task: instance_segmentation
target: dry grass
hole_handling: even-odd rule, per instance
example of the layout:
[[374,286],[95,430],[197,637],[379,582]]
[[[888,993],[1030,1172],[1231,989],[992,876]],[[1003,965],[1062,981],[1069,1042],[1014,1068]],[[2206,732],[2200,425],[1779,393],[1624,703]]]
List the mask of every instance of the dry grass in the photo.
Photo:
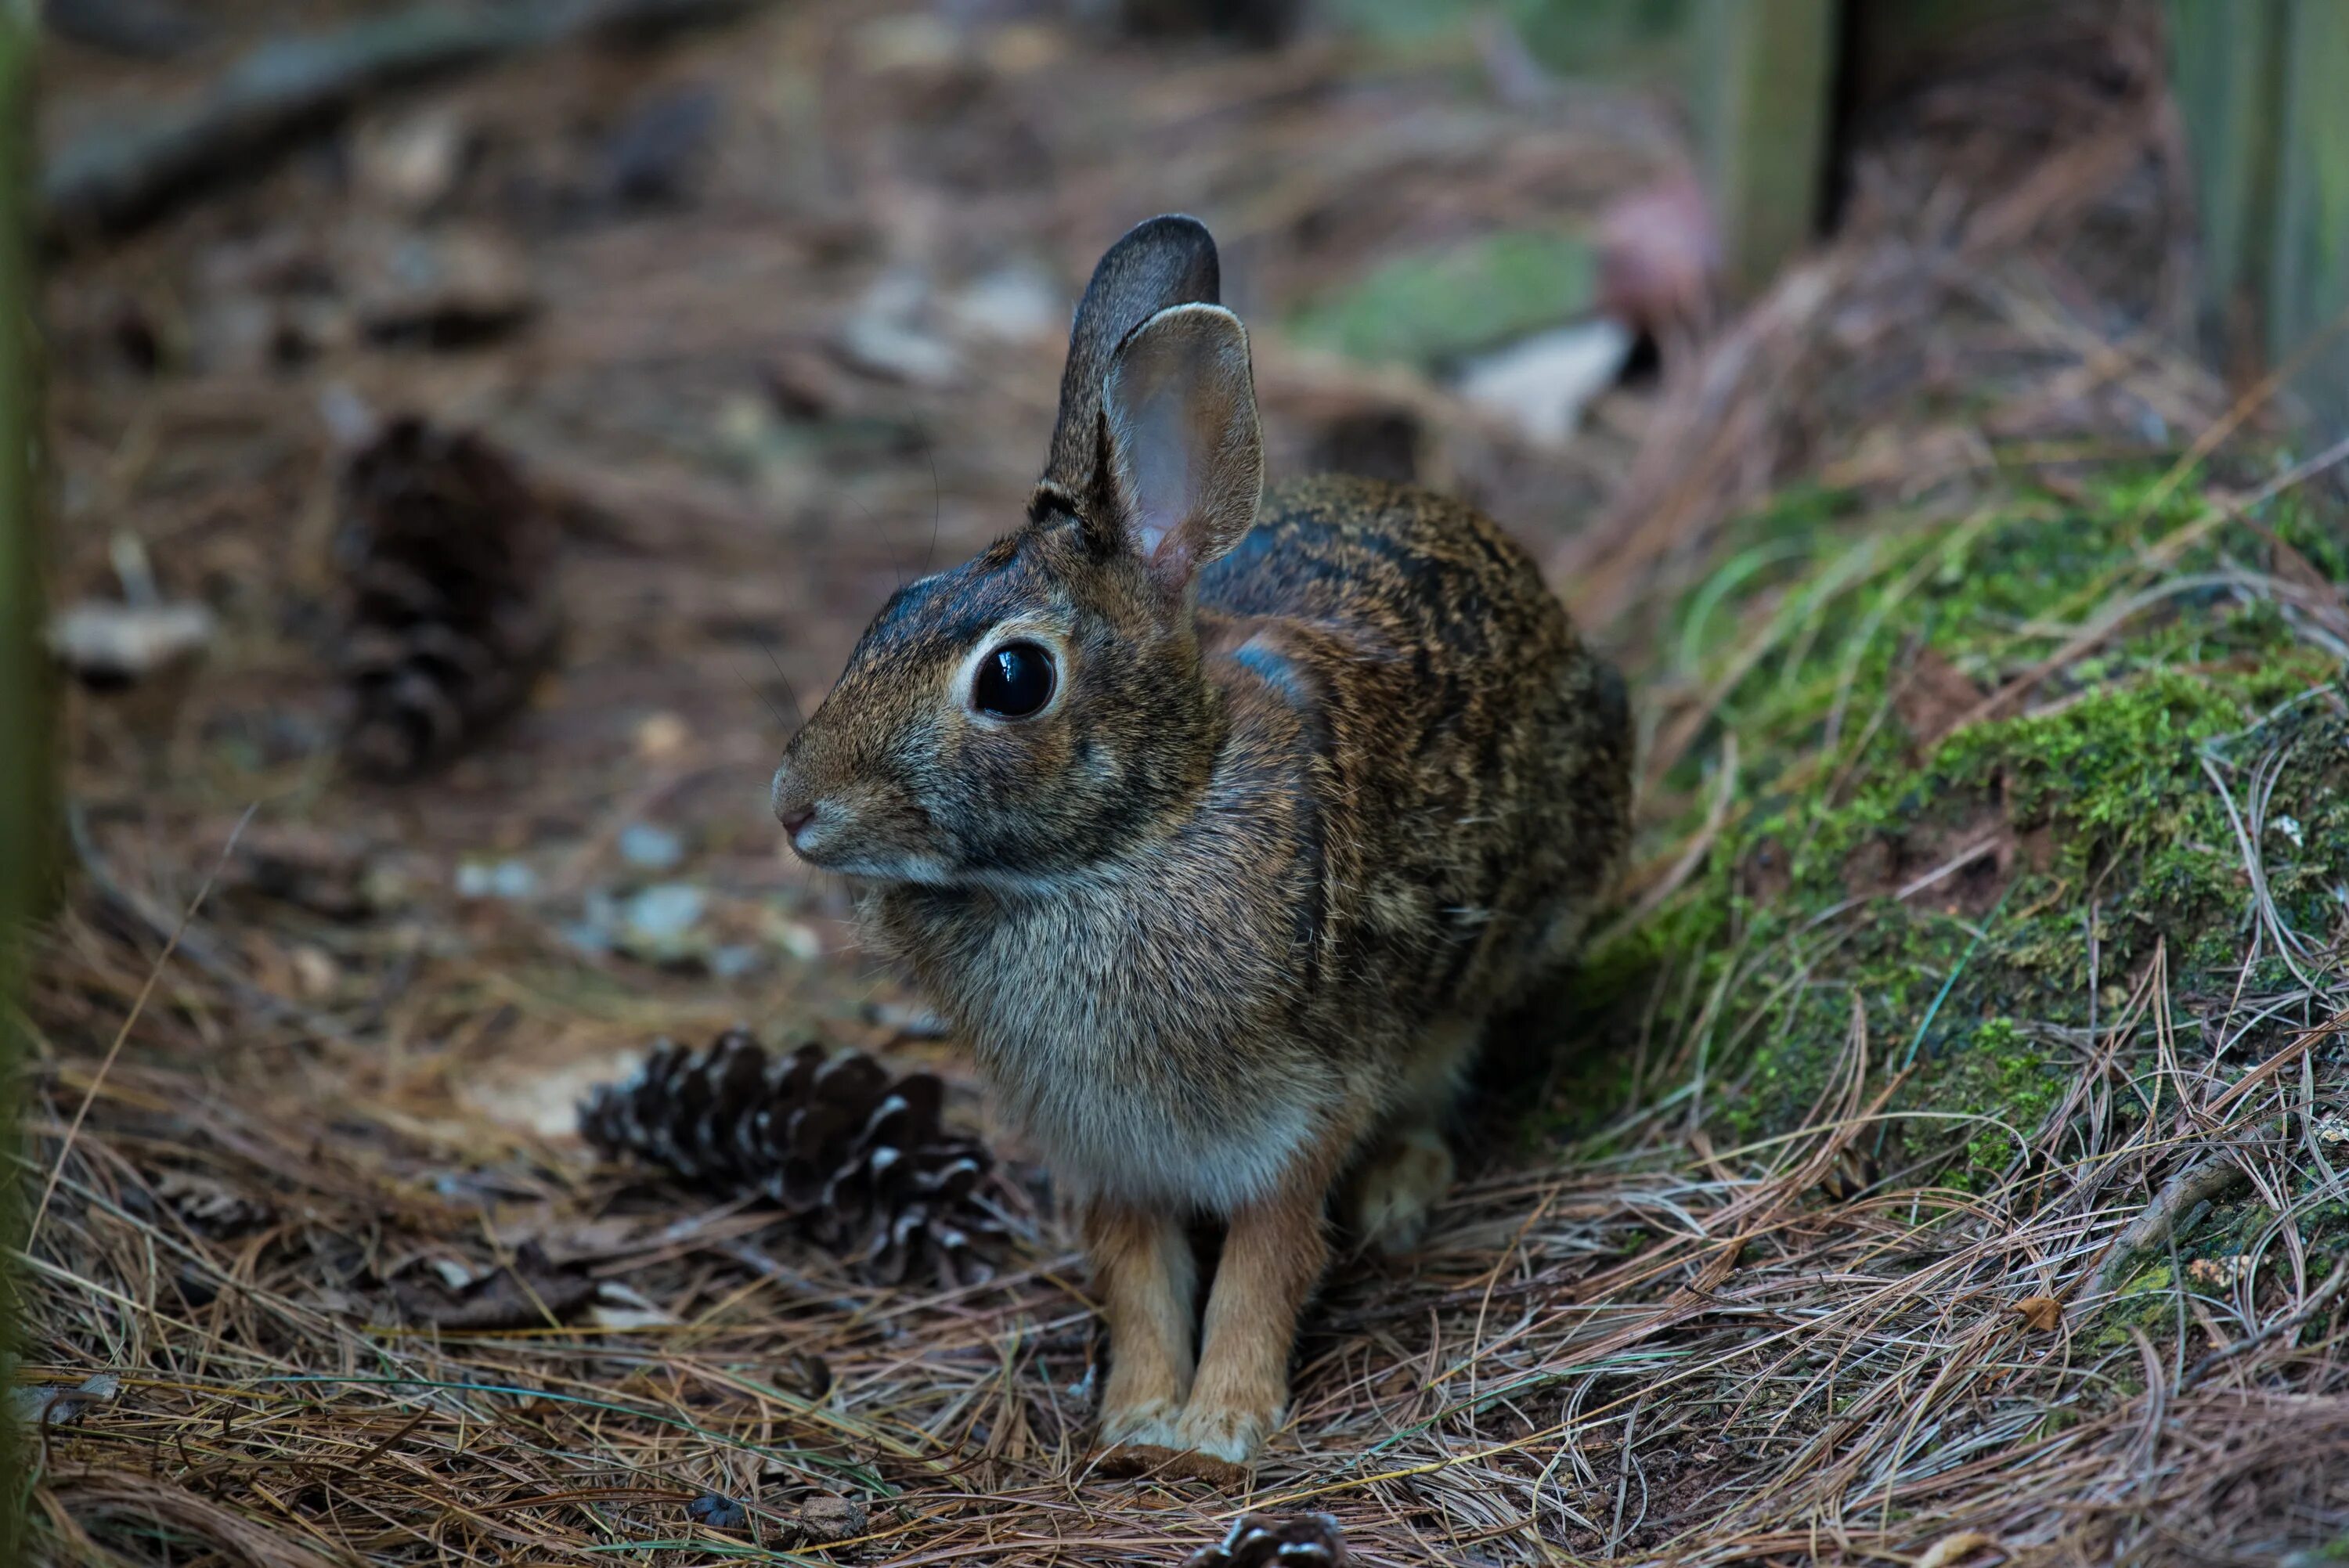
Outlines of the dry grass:
[[[39,958],[23,1179],[47,1198],[16,1275],[28,1332],[20,1384],[120,1376],[120,1396],[40,1432],[30,1499],[46,1559],[90,1563],[1175,1563],[1245,1509],[1330,1510],[1363,1563],[2266,1562],[2349,1532],[2349,1362],[2323,1224],[2336,1225],[2342,955],[2294,948],[2299,994],[2233,997],[2212,1036],[2180,1029],[2158,965],[2095,1028],[2065,1032],[2071,1081],[1993,1191],[1945,1190],[1912,1172],[1835,1201],[1836,1173],[1879,1138],[1901,1051],[1857,1000],[1833,1086],[1800,1134],[1748,1149],[1713,1148],[1670,1095],[1575,1147],[1491,1159],[1408,1265],[1338,1268],[1300,1347],[1293,1418],[1244,1496],[1092,1475],[1087,1438],[1099,1347],[1078,1264],[1044,1202],[1007,1195],[1016,1243],[994,1282],[944,1293],[872,1289],[771,1233],[768,1216],[601,1170],[532,1118],[658,1029],[698,1035],[733,1018],[923,1056],[860,1011],[879,987],[838,949],[836,892],[776,866],[753,802],[772,741],[746,619],[772,637],[787,686],[810,690],[909,552],[966,549],[1012,518],[1047,417],[1055,345],[969,340],[957,386],[851,385],[849,411],[917,426],[936,462],[730,448],[728,409],[899,260],[959,276],[1030,245],[1080,259],[1144,172],[1175,182],[1150,204],[1228,210],[1276,300],[1340,257],[1598,199],[1658,161],[1563,108],[1530,139],[1521,120],[1452,101],[1441,72],[1367,74],[1330,53],[1053,64],[888,64],[856,7],[808,5],[659,67],[744,92],[704,202],[651,223],[539,235],[546,319],[526,345],[443,361],[356,352],[280,375],[204,369],[140,382],[85,364],[121,298],[212,308],[171,259],[317,203],[307,170],[60,275],[59,460],[72,482],[69,586],[100,583],[106,529],[133,525],[182,584],[222,583],[238,634],[173,732],[84,707],[73,740],[88,877]],[[1723,514],[1792,477],[1822,472],[1903,511],[1953,511],[2020,465],[2048,484],[2114,457],[2173,456],[2230,407],[2185,361],[2105,313],[2115,224],[2168,255],[2165,129],[2143,92],[2085,93],[2054,69],[1921,108],[1878,153],[1852,237],[1801,269],[1652,401],[1621,397],[1569,451],[1516,446],[1416,377],[1350,373],[1264,342],[1268,410],[1298,450],[1328,404],[1413,409],[1436,477],[1467,486],[1560,555],[1568,584],[1638,656]],[[330,451],[311,410],[331,384],[486,421],[595,505],[566,565],[572,667],[500,754],[416,792],[361,794],[308,756],[228,761],[205,733],[325,707],[301,607],[321,594]],[[664,813],[700,835],[689,869],[727,919],[782,912],[829,951],[726,983],[573,952],[558,926],[615,869],[620,828]],[[356,924],[204,882],[247,802],[262,818],[328,823],[407,886]],[[432,1330],[398,1310],[403,1280],[494,1274],[531,1247],[600,1285],[583,1316],[492,1333]],[[618,65],[574,65],[450,91],[525,170],[557,156],[559,127],[636,83]],[[2231,1168],[2268,1215],[2227,1266],[2129,1284],[2116,1243],[2172,1245],[2163,1205]],[[454,895],[458,860],[533,857],[547,891],[504,903]],[[803,1505],[839,1495],[871,1503],[861,1536],[810,1541]],[[1704,693],[1656,688],[1650,717],[1694,739]],[[2247,854],[2245,946],[2279,940]],[[1577,535],[1583,501],[1622,482],[1611,526]],[[2035,143],[2074,149],[2033,181],[2011,177]],[[739,1530],[694,1514],[708,1493],[745,1505]],[[794,93],[826,73],[851,85],[812,108]],[[2254,809],[2256,768],[2220,779]]]
[[[1487,1174],[1448,1204],[1430,1249],[1400,1275],[1350,1264],[1331,1283],[1302,1354],[1293,1421],[1245,1498],[1090,1477],[1086,1437],[1095,1342],[1074,1263],[1035,1234],[996,1283],[938,1295],[864,1291],[805,1254],[766,1260],[762,1215],[685,1200],[616,1202],[616,1179],[546,1155],[463,1165],[385,1108],[363,1122],[305,1092],[233,1096],[188,1069],[56,1061],[39,1075],[28,1179],[60,1178],[21,1279],[42,1347],[19,1377],[75,1381],[101,1367],[122,1375],[121,1399],[43,1435],[38,1502],[57,1556],[192,1562],[567,1561],[676,1549],[792,1561],[1173,1562],[1243,1508],[1328,1508],[1368,1563],[1912,1559],[1970,1532],[2022,1561],[2254,1561],[2349,1525],[2349,1372],[2334,1322],[2344,1274],[2310,1243],[2330,1101],[2315,1068],[2349,1005],[2349,976],[2326,969],[2311,985],[2334,1022],[2297,1035],[2247,1073],[2174,1049],[2162,974],[2150,971],[2116,1020],[2075,1040],[2076,1077],[2003,1185],[1985,1194],[1895,1184],[1838,1204],[1821,1194],[1840,1154],[1870,1138],[1894,1074],[1858,1004],[1834,1090],[1805,1133],[1764,1147],[1692,1150],[1669,1113],[1611,1130],[1616,1153]],[[429,1260],[490,1272],[530,1240],[606,1282],[597,1323],[463,1336],[395,1326],[383,1284]],[[2237,1169],[2273,1214],[2234,1261],[2112,1306],[2099,1268],[2146,1212],[2165,1177],[2217,1161]],[[45,1016],[123,1011],[143,978],[127,952],[85,930],[48,963]],[[794,1556],[798,1502],[835,1492],[873,1500],[866,1535]],[[686,1510],[705,1491],[749,1502],[743,1531],[697,1526]],[[235,1004],[182,978],[169,1007],[236,1015]],[[94,1088],[92,1115],[60,1161],[64,1131]],[[804,1382],[806,1357],[828,1367],[828,1389]]]

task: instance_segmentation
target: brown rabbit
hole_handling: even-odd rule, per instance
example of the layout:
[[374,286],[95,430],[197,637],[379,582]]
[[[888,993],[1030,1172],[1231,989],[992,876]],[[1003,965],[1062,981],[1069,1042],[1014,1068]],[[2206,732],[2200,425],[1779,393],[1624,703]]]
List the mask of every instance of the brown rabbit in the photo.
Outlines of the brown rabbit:
[[[791,743],[772,787],[773,808],[803,859],[859,881],[863,923],[971,1040],[994,1092],[1041,1146],[1081,1220],[1112,1346],[1101,1434],[1127,1461],[1162,1448],[1203,1471],[1250,1460],[1283,1418],[1293,1332],[1326,1262],[1325,1207],[1348,1177],[1343,1217],[1375,1246],[1409,1247],[1454,1173],[1440,1126],[1488,1018],[1526,997],[1569,956],[1628,835],[1631,739],[1619,679],[1586,652],[1525,552],[1482,515],[1433,494],[1376,481],[1320,477],[1260,493],[1261,443],[1245,329],[1217,300],[1217,253],[1200,223],[1169,215],[1136,226],[1104,255],[1077,311],[1050,459],[1023,526],[968,562],[906,585],[880,611],[828,698]],[[1228,1227],[1200,1331],[1188,1222],[1205,1216]]]

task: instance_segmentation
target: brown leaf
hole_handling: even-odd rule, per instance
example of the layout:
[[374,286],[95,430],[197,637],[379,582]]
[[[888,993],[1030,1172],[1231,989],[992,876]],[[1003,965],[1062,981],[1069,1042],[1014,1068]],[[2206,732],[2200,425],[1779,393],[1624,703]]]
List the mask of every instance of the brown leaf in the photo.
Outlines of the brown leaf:
[[1856,1201],[1882,1178],[1879,1162],[1865,1150],[1847,1147],[1838,1151],[1834,1162],[1820,1182],[1820,1190],[1830,1202],[1843,1203]]
[[2033,1295],[2014,1303],[2015,1309],[2021,1314],[2027,1327],[2040,1332],[2054,1332],[2062,1323],[2063,1308],[2061,1302],[2049,1295]]
[[2005,1549],[1996,1539],[1981,1532],[1966,1531],[1949,1534],[1934,1543],[1916,1563],[1915,1568],[1951,1568],[1979,1552],[1989,1550],[2005,1554]]

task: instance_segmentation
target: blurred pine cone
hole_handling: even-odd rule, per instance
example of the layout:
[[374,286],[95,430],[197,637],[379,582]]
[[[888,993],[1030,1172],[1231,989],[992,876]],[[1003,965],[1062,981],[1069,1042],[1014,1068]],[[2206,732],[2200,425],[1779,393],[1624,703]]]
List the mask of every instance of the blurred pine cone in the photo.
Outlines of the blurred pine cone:
[[558,627],[552,582],[557,530],[547,507],[499,450],[473,434],[446,432],[413,417],[395,420],[347,461],[340,484],[343,523],[337,548],[350,594],[341,672],[356,704],[343,746],[352,764],[380,778],[408,777],[447,761],[525,700],[533,682],[553,658]]
[[832,1055],[814,1043],[773,1057],[747,1032],[737,1028],[698,1053],[663,1039],[631,1078],[593,1089],[578,1111],[581,1134],[606,1158],[632,1153],[715,1192],[761,1194],[798,1222],[802,1233],[885,1284],[928,1272],[952,1284],[986,1277],[988,1270],[972,1243],[1000,1229],[974,1194],[994,1161],[980,1140],[947,1131],[940,1122],[943,1084],[927,1072],[895,1077],[871,1057],[853,1051]]
[[1350,1560],[1335,1518],[1323,1512],[1280,1518],[1269,1514],[1251,1513],[1240,1517],[1219,1544],[1198,1551],[1188,1559],[1184,1568],[1343,1568]]

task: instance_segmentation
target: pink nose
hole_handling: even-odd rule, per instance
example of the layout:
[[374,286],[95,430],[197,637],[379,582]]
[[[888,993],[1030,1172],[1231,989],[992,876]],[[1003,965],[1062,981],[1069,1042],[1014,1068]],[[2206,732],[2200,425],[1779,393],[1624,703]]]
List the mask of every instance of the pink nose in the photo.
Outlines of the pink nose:
[[816,809],[813,805],[784,812],[779,812],[779,819],[788,836],[795,841],[801,831],[816,817]]

